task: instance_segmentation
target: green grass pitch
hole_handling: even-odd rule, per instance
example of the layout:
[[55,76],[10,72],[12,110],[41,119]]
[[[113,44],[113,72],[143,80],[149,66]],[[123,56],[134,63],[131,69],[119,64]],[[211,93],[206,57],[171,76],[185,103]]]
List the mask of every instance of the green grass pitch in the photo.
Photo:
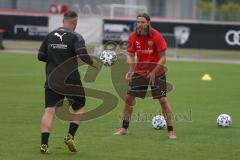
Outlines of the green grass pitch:
[[[35,159],[50,160],[69,160],[73,159],[90,160],[172,160],[238,160],[240,156],[240,115],[240,103],[239,99],[240,95],[240,74],[239,65],[228,64],[181,62],[168,62],[168,79],[174,86],[174,90],[170,92],[168,96],[175,116],[175,128],[178,136],[176,140],[168,140],[166,129],[160,131],[152,129],[151,124],[149,121],[151,115],[161,111],[158,103],[150,98],[143,100],[139,99],[135,107],[133,121],[130,125],[130,131],[129,135],[123,136],[113,136],[114,130],[120,126],[120,118],[123,106],[123,101],[119,100],[118,107],[111,112],[99,118],[82,123],[77,133],[76,138],[77,145],[79,152],[75,154],[69,153],[63,142],[64,137],[68,128],[68,123],[55,119],[53,127],[53,131],[50,137],[50,155],[40,155],[39,151],[40,135],[40,121],[44,108],[43,90],[44,76],[44,64],[37,61],[36,55],[18,54],[6,54],[0,54],[0,135],[1,139],[0,152],[0,159],[5,160],[31,160]],[[101,71],[93,85],[93,87],[110,92],[117,96],[112,85],[110,75],[110,68],[104,67]],[[226,113],[231,115],[232,119],[232,124],[230,128],[219,128],[216,124],[216,118],[221,113]],[[87,98],[86,110],[90,110],[93,107],[98,105],[99,101],[92,98]],[[201,77],[206,73],[211,74],[213,81],[201,81]]]

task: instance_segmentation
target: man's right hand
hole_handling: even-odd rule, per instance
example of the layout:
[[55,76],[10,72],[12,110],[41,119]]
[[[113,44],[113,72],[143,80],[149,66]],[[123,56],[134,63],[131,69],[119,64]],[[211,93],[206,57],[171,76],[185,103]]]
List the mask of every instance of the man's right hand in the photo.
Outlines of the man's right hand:
[[94,59],[92,59],[93,62],[92,67],[96,68],[94,69],[100,70],[101,68],[101,63],[100,63]]
[[130,71],[126,73],[125,78],[127,80],[128,80],[132,79],[132,75],[133,77],[134,72],[130,72]]

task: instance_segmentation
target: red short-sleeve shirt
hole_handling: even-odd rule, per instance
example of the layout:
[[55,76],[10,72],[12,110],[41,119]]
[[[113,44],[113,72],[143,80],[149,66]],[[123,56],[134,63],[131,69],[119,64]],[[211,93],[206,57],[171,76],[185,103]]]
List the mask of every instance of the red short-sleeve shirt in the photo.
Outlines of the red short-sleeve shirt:
[[[156,65],[160,58],[159,52],[163,52],[167,49],[167,45],[164,39],[161,34],[161,33],[154,29],[152,29],[152,36],[142,36],[136,35],[133,31],[130,35],[128,41],[128,45],[127,50],[129,53],[130,54],[136,53],[137,55],[137,63],[135,69],[135,73],[142,75],[145,75],[149,73]],[[158,72],[158,74],[162,74],[164,71],[162,66]]]

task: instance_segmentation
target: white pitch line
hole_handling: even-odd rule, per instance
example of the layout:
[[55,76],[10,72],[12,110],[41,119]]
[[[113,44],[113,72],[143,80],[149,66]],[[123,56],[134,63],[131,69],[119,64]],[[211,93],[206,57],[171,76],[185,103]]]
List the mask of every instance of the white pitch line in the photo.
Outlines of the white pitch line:
[[41,74],[37,75],[39,74],[27,73],[21,73],[23,74],[19,73],[8,74],[10,73],[6,74],[0,74],[0,77],[36,77],[40,76],[38,77],[43,76]]

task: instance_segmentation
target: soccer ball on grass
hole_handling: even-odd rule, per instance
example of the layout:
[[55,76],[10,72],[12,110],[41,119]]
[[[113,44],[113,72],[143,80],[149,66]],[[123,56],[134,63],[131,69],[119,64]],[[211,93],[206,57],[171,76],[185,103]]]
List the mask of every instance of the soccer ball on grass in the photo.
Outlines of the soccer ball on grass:
[[227,114],[220,114],[217,118],[217,122],[218,126],[223,127],[229,127],[230,126],[232,121],[230,116]]
[[154,116],[152,119],[152,127],[155,129],[164,129],[166,126],[166,122],[164,116],[160,115],[156,115],[158,116]]

